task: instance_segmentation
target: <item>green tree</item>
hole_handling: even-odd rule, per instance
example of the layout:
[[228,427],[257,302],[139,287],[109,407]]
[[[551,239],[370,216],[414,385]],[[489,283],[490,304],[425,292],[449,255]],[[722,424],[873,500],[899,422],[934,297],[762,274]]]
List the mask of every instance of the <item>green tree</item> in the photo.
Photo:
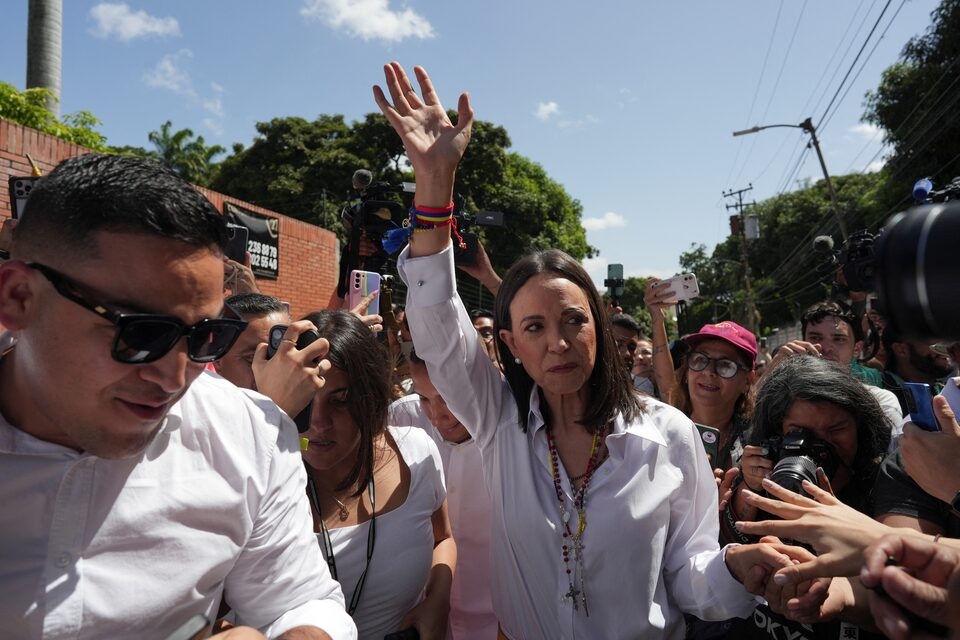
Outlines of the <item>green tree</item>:
[[955,89],[960,77],[960,0],[943,0],[931,14],[932,23],[925,34],[912,38],[905,46],[898,61],[884,71],[879,88],[867,94],[865,119],[884,128],[886,141],[894,147],[885,168],[886,181],[879,195],[884,205],[879,217],[910,205],[911,186],[919,178],[930,177],[941,187],[960,174],[960,119],[956,117],[960,93]]
[[202,186],[209,186],[213,170],[213,158],[227,150],[219,145],[207,146],[203,136],[194,137],[194,132],[189,129],[182,129],[172,133],[172,122],[168,120],[161,127],[159,131],[153,131],[148,134],[148,139],[155,147],[154,157],[189,181]]
[[20,91],[11,84],[0,81],[0,117],[23,125],[95,151],[108,151],[105,136],[94,129],[101,122],[88,111],[80,111],[73,114],[68,114],[59,119],[48,109],[47,102],[52,93],[46,88],[33,88]]

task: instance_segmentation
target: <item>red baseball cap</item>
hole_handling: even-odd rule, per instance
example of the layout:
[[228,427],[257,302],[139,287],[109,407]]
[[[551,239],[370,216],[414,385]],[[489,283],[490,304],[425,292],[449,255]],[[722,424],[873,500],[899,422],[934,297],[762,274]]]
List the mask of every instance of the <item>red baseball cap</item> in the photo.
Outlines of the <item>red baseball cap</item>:
[[750,368],[754,366],[758,350],[756,338],[753,333],[737,323],[726,321],[720,323],[704,325],[698,333],[687,335],[683,339],[691,348],[705,340],[718,339],[727,342],[746,355]]

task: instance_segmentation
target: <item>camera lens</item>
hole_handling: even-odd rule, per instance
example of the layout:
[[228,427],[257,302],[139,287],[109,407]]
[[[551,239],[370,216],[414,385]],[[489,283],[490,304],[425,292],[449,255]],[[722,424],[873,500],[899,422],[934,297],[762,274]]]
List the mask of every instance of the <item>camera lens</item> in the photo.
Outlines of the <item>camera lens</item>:
[[818,466],[813,459],[807,456],[787,456],[778,461],[772,471],[770,478],[774,483],[789,490],[809,497],[801,488],[802,481],[807,480],[813,484],[817,484],[816,470]]
[[876,251],[878,269],[877,288],[880,306],[888,323],[901,335],[914,338],[936,338],[960,341],[960,296],[955,295],[959,264],[956,255],[956,243],[960,233],[960,203],[949,202],[940,204],[920,206],[898,214],[889,221],[877,240]]

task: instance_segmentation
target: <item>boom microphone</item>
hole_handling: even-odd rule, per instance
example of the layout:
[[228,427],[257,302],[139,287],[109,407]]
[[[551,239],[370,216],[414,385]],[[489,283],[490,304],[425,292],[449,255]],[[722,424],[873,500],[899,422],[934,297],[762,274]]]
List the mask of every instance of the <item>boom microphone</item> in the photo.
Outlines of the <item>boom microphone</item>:
[[825,235],[815,236],[813,243],[813,248],[816,252],[825,254],[833,251],[834,247],[834,239],[830,236]]
[[355,190],[362,192],[367,189],[373,181],[373,175],[369,170],[363,169],[358,169],[353,173],[352,180],[352,185]]

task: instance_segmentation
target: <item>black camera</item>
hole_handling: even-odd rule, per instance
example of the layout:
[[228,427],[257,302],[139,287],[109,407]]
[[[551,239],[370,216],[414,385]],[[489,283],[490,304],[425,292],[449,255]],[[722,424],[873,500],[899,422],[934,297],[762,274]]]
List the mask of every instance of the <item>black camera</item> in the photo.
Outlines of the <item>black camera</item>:
[[816,437],[810,430],[802,429],[790,432],[783,436],[773,436],[760,444],[768,450],[765,457],[776,462],[770,478],[775,483],[794,492],[807,495],[801,488],[802,481],[807,480],[817,486],[816,468],[821,467],[829,479],[839,467],[839,460],[832,445]]

